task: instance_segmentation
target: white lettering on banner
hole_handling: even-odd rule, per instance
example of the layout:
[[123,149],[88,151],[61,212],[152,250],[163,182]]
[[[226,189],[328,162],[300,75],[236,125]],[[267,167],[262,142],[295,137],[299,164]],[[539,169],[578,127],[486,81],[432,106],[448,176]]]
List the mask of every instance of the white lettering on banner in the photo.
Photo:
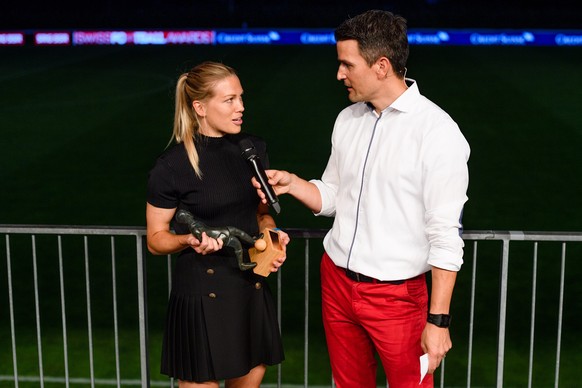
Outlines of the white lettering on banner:
[[274,31],[270,31],[268,34],[270,40],[273,41],[278,41],[280,40],[280,36],[278,32]]
[[24,44],[24,34],[20,33],[0,33],[0,45],[20,45]]
[[471,34],[470,38],[470,42],[475,45],[526,45],[527,43],[531,43],[535,41],[535,37],[533,33],[526,32],[517,35],[505,34],[485,34],[477,33]]
[[65,33],[35,33],[35,44],[40,45],[68,45],[70,42],[70,37],[69,33],[63,32]]
[[93,32],[87,31],[81,31],[73,33],[73,43],[79,45],[87,44],[102,45],[114,44],[123,45],[129,44],[144,45],[184,44],[214,44],[214,32],[207,29],[207,31],[118,31],[97,31]]
[[217,41],[220,43],[240,43],[244,42],[244,36],[242,35],[234,35],[224,33],[220,33],[217,37]]
[[217,35],[217,42],[227,44],[269,44],[273,41],[277,41],[280,40],[280,35],[275,31],[271,31],[266,34],[257,34],[251,33],[237,34],[221,33]]
[[110,34],[110,43],[112,44],[116,44],[123,45],[127,44],[130,39],[130,38],[126,32],[122,31],[112,31]]
[[440,31],[433,34],[423,33],[412,33],[408,35],[408,41],[412,44],[439,45],[443,42],[447,42],[450,38],[448,33]]
[[556,35],[555,40],[556,44],[560,45],[564,45],[577,46],[582,45],[582,35],[571,35],[560,34]]
[[166,42],[169,44],[213,44],[213,31],[170,31],[166,33]]
[[111,43],[111,36],[112,32],[107,31],[99,32],[101,31],[92,32],[81,31],[73,33],[73,45],[83,45],[98,44],[105,45]]
[[163,31],[150,31],[152,32],[144,31],[134,31],[133,36],[134,44],[144,44],[142,45],[151,44],[162,44],[160,45],[166,44],[165,36]]
[[334,33],[320,34],[308,33],[304,33],[300,35],[300,39],[301,43],[306,44],[336,44]]

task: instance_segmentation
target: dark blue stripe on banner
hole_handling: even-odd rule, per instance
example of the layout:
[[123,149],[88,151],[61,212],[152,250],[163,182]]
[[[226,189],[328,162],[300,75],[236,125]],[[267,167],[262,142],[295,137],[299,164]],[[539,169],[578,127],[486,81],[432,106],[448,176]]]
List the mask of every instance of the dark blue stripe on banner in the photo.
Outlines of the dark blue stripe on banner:
[[[33,43],[39,45],[174,45],[194,45],[203,44],[226,45],[334,45],[335,41],[333,29],[210,29],[206,30],[142,30],[138,31],[122,30],[87,30],[64,31],[20,31],[0,32],[0,45],[22,45],[26,43]],[[410,29],[408,33],[410,45],[465,46],[582,46],[582,30],[509,30],[465,29],[461,30],[451,29]]]

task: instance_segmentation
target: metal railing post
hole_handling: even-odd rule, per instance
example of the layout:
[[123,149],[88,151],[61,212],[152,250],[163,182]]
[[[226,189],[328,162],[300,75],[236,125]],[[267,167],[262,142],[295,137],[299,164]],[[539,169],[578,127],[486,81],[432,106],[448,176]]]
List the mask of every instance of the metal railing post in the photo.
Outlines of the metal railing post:
[[507,301],[507,284],[508,274],[509,250],[510,238],[504,238],[503,243],[501,271],[500,298],[499,311],[499,321],[498,344],[497,371],[497,377],[496,386],[499,388],[503,388],[504,357],[505,351],[505,335],[506,323]]
[[309,356],[308,358],[309,342],[309,279],[309,238],[305,238],[305,275],[304,280],[305,284],[304,319],[304,387],[307,388],[308,386],[308,370],[309,372],[308,364]]
[[93,349],[92,317],[91,310],[91,302],[89,261],[88,240],[87,236],[85,235],[83,240],[84,242],[85,263],[86,299],[87,319],[88,341],[89,347],[88,351],[89,355],[90,383],[92,388],[96,387],[95,386],[94,360]]
[[565,275],[566,253],[566,244],[565,241],[562,245],[561,265],[560,276],[560,282],[559,303],[558,322],[557,345],[556,354],[555,377],[555,382],[554,384],[555,388],[558,388],[559,384],[560,363],[561,347],[562,326],[563,314],[564,291]]
[[538,246],[538,242],[535,242],[534,245],[533,259],[532,280],[532,292],[531,315],[530,319],[531,323],[530,328],[530,345],[529,356],[528,379],[528,388],[532,388],[533,368],[534,340],[535,326],[536,297],[537,281],[537,268]]
[[112,291],[113,313],[114,337],[115,364],[116,376],[116,383],[118,388],[122,387],[121,386],[120,368],[119,351],[119,333],[118,316],[117,293],[117,283],[116,264],[115,243],[114,236],[110,236],[111,250],[111,257],[112,279]]
[[13,369],[13,374],[14,378],[15,388],[18,388],[18,368],[16,346],[16,339],[14,317],[13,289],[12,280],[11,260],[10,243],[9,236],[7,234],[5,238],[6,240],[7,266],[8,283],[9,303],[10,322],[11,338],[12,351]]
[[36,329],[37,335],[37,344],[39,367],[39,373],[40,387],[44,388],[44,379],[43,364],[42,351],[41,328],[40,309],[39,307],[40,303],[39,299],[38,280],[37,255],[35,235],[32,235],[32,248],[33,268],[33,272],[35,304]]
[[[282,278],[283,268],[280,268],[277,272],[277,318],[279,325],[279,329],[282,333],[283,328],[282,323]],[[282,382],[282,366],[280,362],[277,366],[277,388],[281,388]]]
[[140,352],[141,387],[146,388],[150,388],[149,373],[149,358],[147,346],[147,327],[146,304],[146,297],[147,293],[145,281],[145,257],[143,236],[136,235],[137,284],[138,288],[138,304],[139,326]]
[[469,388],[471,385],[472,354],[473,346],[474,322],[475,299],[476,283],[477,251],[478,253],[478,242],[474,240],[473,253],[473,266],[471,276],[471,286],[470,309],[468,347],[467,377],[467,387]]
[[66,388],[69,388],[69,375],[68,352],[67,327],[66,322],[66,311],[65,298],[64,277],[63,254],[62,243],[62,239],[59,234],[57,237],[58,248],[59,264],[59,283],[60,287],[61,307],[61,316],[63,339],[63,355],[64,361],[65,383]]

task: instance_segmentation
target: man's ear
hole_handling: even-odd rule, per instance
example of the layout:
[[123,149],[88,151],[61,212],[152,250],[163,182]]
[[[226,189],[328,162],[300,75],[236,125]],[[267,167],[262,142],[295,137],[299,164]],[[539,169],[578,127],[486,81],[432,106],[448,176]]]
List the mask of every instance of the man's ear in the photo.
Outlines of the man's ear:
[[197,100],[196,100],[192,102],[192,105],[194,109],[198,116],[203,117],[205,117],[206,113],[205,112],[205,106],[201,101]]
[[393,70],[389,60],[385,57],[382,57],[377,60],[375,64],[377,68],[376,72],[378,76],[378,79],[383,79],[387,78],[388,75],[393,73]]

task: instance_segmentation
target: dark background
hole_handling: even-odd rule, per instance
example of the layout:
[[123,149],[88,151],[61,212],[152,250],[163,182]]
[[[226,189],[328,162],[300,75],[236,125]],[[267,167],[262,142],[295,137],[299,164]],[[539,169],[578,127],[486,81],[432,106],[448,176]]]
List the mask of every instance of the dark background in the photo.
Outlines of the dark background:
[[437,27],[458,28],[582,28],[582,6],[579,0],[532,0],[528,1],[494,0],[405,0],[401,1],[389,0],[384,1],[356,0],[295,0],[272,1],[266,0],[218,0],[196,1],[177,0],[79,1],[27,1],[13,0],[4,2],[0,15],[0,29],[45,28],[50,29],[89,28],[235,28],[248,27],[252,28],[269,27],[335,27],[346,18],[368,9],[387,9],[406,17],[410,28],[433,28]]
[[[210,46],[116,47],[0,47],[0,129],[3,133],[0,177],[2,184],[0,216],[0,223],[91,225],[144,225],[143,210],[147,172],[170,138],[175,82],[180,73],[202,60],[220,60],[238,69],[245,91],[246,106],[244,130],[261,135],[268,141],[273,168],[289,169],[306,178],[319,177],[327,160],[331,129],[337,113],[350,102],[336,77],[336,49],[330,45],[309,47]],[[411,46],[407,76],[418,80],[421,92],[453,116],[471,145],[469,200],[465,213],[465,229],[581,231],[582,210],[575,199],[582,196],[580,138],[580,47],[447,47]],[[227,0],[205,1],[130,1],[86,2],[9,2],[0,13],[0,29],[117,29],[148,28],[335,27],[346,18],[372,8],[384,8],[406,16],[410,27],[571,29],[582,28],[582,13],[580,1],[472,1],[448,0],[374,1],[291,1]],[[295,201],[285,196],[279,222],[287,227],[328,227],[332,220],[314,217]]]
[[[246,91],[247,110],[244,130],[259,134],[268,140],[274,168],[290,169],[306,177],[319,177],[327,161],[329,137],[336,114],[350,102],[335,77],[335,47],[165,47],[22,47],[0,48],[0,129],[3,133],[0,178],[4,181],[0,200],[7,205],[0,209],[0,223],[120,225],[143,225],[144,176],[170,136],[173,105],[173,90],[177,76],[198,61],[220,60],[237,68]],[[419,81],[421,92],[452,115],[471,144],[469,199],[464,221],[467,229],[580,230],[579,208],[574,200],[582,191],[578,181],[580,126],[576,108],[579,104],[581,48],[469,47],[412,47],[407,74]],[[410,28],[445,28],[582,29],[582,2],[573,0],[540,1],[457,0],[359,1],[331,0],[309,1],[224,0],[204,1],[166,0],[124,1],[13,1],[4,4],[0,13],[0,30],[168,28],[172,29],[290,27],[333,28],[348,17],[373,8],[387,9],[406,17]],[[327,227],[331,221],[314,217],[288,198],[279,221],[291,227]]]
[[[245,130],[266,138],[273,166],[293,171],[306,178],[319,177],[327,161],[331,130],[337,113],[349,103],[345,90],[335,78],[337,64],[334,46],[183,46],[0,47],[0,224],[145,226],[145,185],[149,168],[170,139],[175,81],[181,72],[203,60],[219,60],[238,69],[245,92]],[[452,115],[471,145],[469,199],[463,216],[466,230],[582,231],[582,151],[582,97],[582,47],[450,47],[412,46],[408,64],[409,76],[418,80],[421,92]],[[322,27],[333,28],[347,17],[371,8],[386,8],[407,17],[410,28],[538,28],[581,29],[582,19],[579,1],[531,1],[527,2],[473,1],[226,1],[187,2],[175,1],[23,2],[4,4],[0,14],[0,30],[70,29]],[[494,386],[495,344],[500,247],[480,242],[475,330],[480,337],[478,367],[488,371],[474,374],[482,386]],[[508,326],[508,371],[525,377],[523,364],[528,344],[530,279],[532,270],[530,247],[515,242],[511,257]],[[546,387],[551,385],[553,360],[561,245],[540,248],[537,361]],[[580,257],[580,246],[568,247],[563,346],[570,349],[562,359],[563,377],[568,369],[571,381],[578,381],[576,358],[579,352],[580,266],[574,261]],[[18,328],[33,325],[30,239],[11,237]],[[446,373],[461,373],[464,369],[472,247],[470,243],[454,296],[455,351]],[[55,243],[38,236],[43,322],[52,322],[59,333],[58,279]],[[301,289],[294,293],[289,285],[301,276],[303,249],[298,238],[285,266],[284,337],[292,346],[302,328],[300,308],[303,304]],[[83,242],[65,243],[70,326],[84,326],[84,265],[78,254]],[[167,292],[163,258],[148,256],[150,328],[159,336]],[[109,326],[108,247],[104,241],[104,253],[91,251],[94,293],[104,297],[94,300],[96,326]],[[134,257],[119,247],[120,296],[124,303],[121,319],[127,327],[134,328],[135,310],[130,304],[135,300]],[[282,227],[329,227],[331,219],[316,218],[292,199],[284,196],[277,222]],[[310,329],[321,333],[318,305],[318,267],[321,245],[319,241],[312,243],[311,276],[313,305]],[[8,349],[7,306],[3,301],[0,332],[2,349]],[[10,374],[9,352],[2,352],[0,374]],[[0,289],[7,290],[5,260],[1,258]],[[290,352],[285,367],[303,358]],[[159,350],[152,350],[155,372]],[[325,361],[325,348],[314,361]],[[521,380],[507,386],[526,386]],[[7,251],[2,238],[0,252]],[[324,362],[325,379],[330,378]]]

